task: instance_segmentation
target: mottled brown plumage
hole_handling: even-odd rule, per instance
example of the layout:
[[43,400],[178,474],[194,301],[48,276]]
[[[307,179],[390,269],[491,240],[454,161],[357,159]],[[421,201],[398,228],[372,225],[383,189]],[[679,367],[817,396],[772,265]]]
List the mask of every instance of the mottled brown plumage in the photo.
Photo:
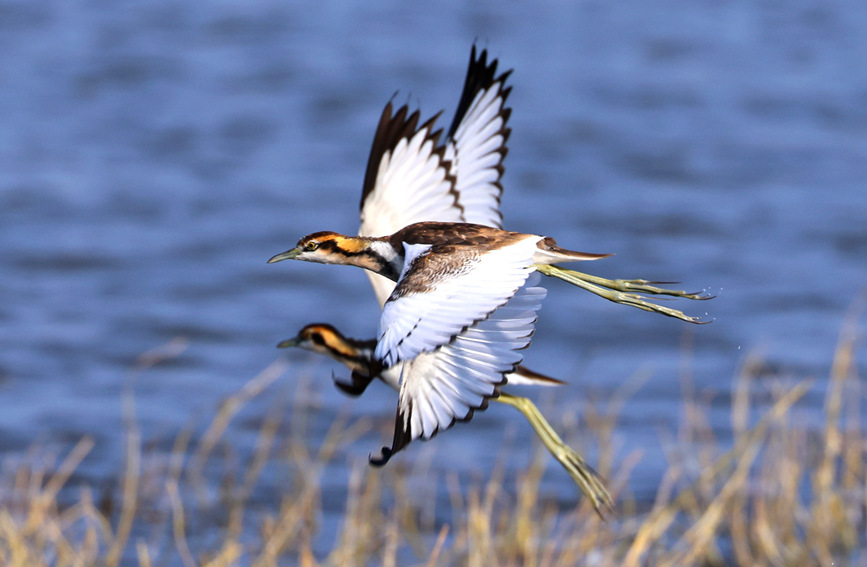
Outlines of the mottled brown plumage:
[[403,243],[414,244],[447,245],[467,245],[478,247],[480,251],[495,249],[514,242],[521,237],[527,236],[521,234],[481,225],[469,223],[437,222],[430,221],[411,224],[391,235],[388,239],[395,247]]
[[393,293],[393,297],[400,297],[408,294],[428,292],[436,288],[439,283],[455,276],[466,270],[479,261],[481,252],[467,245],[460,245],[448,244],[433,246],[428,253],[415,259],[404,277]]
[[[397,249],[402,243],[415,244],[470,246],[476,249],[479,254],[502,248],[535,235],[507,231],[487,226],[469,223],[433,222],[419,222],[407,226],[390,236],[387,240]],[[599,259],[610,256],[610,254],[596,254],[572,251],[558,247],[552,237],[541,237],[538,249],[566,256],[574,256],[575,260]]]

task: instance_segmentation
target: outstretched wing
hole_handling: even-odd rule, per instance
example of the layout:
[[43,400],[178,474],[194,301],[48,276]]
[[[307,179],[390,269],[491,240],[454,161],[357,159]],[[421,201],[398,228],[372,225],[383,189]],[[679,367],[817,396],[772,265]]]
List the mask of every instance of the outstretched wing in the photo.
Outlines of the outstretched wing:
[[504,85],[512,70],[507,71],[497,76],[497,59],[487,63],[487,50],[482,50],[477,59],[475,46],[473,46],[468,70],[458,107],[447,136],[445,159],[451,163],[451,172],[456,181],[457,205],[461,212],[461,221],[495,227],[502,228],[502,215],[500,211],[500,200],[503,189],[500,181],[504,171],[503,162],[508,150],[506,146],[511,130],[506,126],[512,110],[504,105],[512,89]]
[[414,358],[424,352],[430,352],[451,342],[453,338],[476,323],[485,319],[497,308],[505,304],[525,282],[534,269],[532,265],[537,243],[541,237],[511,233],[507,241],[483,248],[479,246],[403,244],[406,252],[404,267],[395,289],[384,306],[380,320],[379,335],[374,357],[388,367]]
[[454,215],[450,211],[456,207],[457,197],[454,189],[455,181],[449,172],[451,167],[444,159],[445,148],[439,145],[441,130],[433,130],[438,114],[419,126],[419,111],[408,114],[407,106],[402,107],[392,115],[392,105],[389,101],[385,108],[375,135],[366,171],[360,207],[361,225],[358,234],[368,236],[382,236],[390,234],[409,224],[434,217],[447,216],[454,220]]
[[[416,221],[455,217],[457,198],[454,179],[449,172],[451,166],[443,160],[444,150],[438,143],[441,131],[432,131],[436,116],[419,126],[419,111],[409,114],[405,105],[392,116],[392,104],[388,103],[383,112],[374,140],[366,171],[361,203],[361,225],[358,234],[368,236],[388,235]],[[395,283],[369,271],[368,274],[381,305],[390,294]]]
[[485,409],[489,398],[497,396],[497,387],[506,381],[505,374],[512,372],[522,360],[521,350],[529,345],[534,329],[536,314],[547,291],[537,286],[540,276],[533,273],[506,304],[496,309],[487,319],[480,321],[454,338],[452,342],[432,352],[425,352],[404,364],[392,448],[384,448],[381,455],[370,460],[375,464],[382,465],[395,453],[417,438],[428,439],[459,421],[469,420],[476,409]]
[[[510,129],[506,126],[511,110],[504,105],[511,89],[504,86],[511,71],[496,75],[497,60],[487,63],[486,49],[477,56],[473,45],[466,78],[456,113],[451,124],[445,146],[437,146],[441,131],[432,131],[438,115],[419,126],[419,111],[410,113],[406,105],[393,114],[391,102],[386,105],[376,132],[367,166],[360,207],[361,225],[358,234],[366,236],[381,236],[391,234],[408,225],[423,221],[470,222],[500,228],[502,216],[499,211],[502,188],[500,182]],[[381,306],[391,293],[394,283],[384,277],[367,272]],[[448,174],[443,178],[440,168]]]

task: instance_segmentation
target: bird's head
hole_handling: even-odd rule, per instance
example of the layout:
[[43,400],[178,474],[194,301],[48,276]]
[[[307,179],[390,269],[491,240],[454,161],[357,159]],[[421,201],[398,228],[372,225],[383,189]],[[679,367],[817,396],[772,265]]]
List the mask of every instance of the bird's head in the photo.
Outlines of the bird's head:
[[300,239],[294,248],[269,258],[268,263],[272,263],[292,259],[328,264],[352,264],[354,257],[363,252],[369,244],[366,239],[359,237],[347,236],[328,231],[323,231],[310,234]]
[[335,352],[339,352],[346,344],[347,340],[339,331],[329,324],[321,323],[310,324],[301,329],[294,338],[285,340],[277,344],[278,348],[285,348],[296,347],[335,358]]
[[347,366],[354,371],[360,372],[367,376],[371,376],[375,373],[371,369],[372,353],[375,346],[375,340],[363,341],[348,338],[331,325],[324,323],[316,323],[307,325],[299,331],[296,337],[282,341],[278,344],[278,348],[285,348],[296,347],[326,356]]
[[326,264],[349,265],[360,267],[382,275],[396,281],[399,275],[403,259],[386,237],[347,236],[329,231],[324,231],[307,235],[299,240],[296,247],[272,257],[267,262],[271,263],[293,259]]

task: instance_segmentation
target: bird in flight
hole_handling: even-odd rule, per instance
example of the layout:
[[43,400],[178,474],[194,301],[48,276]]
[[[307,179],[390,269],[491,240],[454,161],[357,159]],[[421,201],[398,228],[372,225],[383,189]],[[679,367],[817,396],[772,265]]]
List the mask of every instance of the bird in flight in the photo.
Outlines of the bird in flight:
[[[334,383],[341,391],[353,397],[363,394],[369,384],[377,378],[395,390],[400,391],[401,364],[384,369],[375,362],[373,355],[377,340],[358,340],[346,337],[330,324],[316,323],[303,327],[297,335],[278,344],[280,348],[296,347],[327,356],[347,366],[352,372],[349,381],[334,375]],[[596,472],[578,453],[562,440],[535,404],[528,398],[507,393],[500,388],[497,396],[490,400],[512,406],[522,413],[550,453],[564,468],[580,488],[600,516],[605,517],[613,508],[613,501],[603,481]],[[556,386],[566,384],[561,381],[535,372],[519,364],[514,371],[505,375],[507,385]],[[472,409],[463,420],[468,420],[472,415]]]
[[[501,179],[510,131],[507,125],[511,110],[505,104],[511,89],[505,85],[511,71],[497,74],[497,60],[488,61],[486,50],[478,54],[473,46],[463,90],[443,148],[434,142],[423,151],[440,151],[451,165],[454,184],[435,187],[404,180],[393,169],[388,179],[377,177],[378,167],[387,153],[393,166],[404,160],[404,172],[425,156],[418,153],[428,140],[442,134],[431,132],[436,117],[419,126],[419,112],[410,113],[407,105],[394,112],[391,103],[385,106],[374,140],[360,207],[361,224],[359,234],[368,236],[393,232],[409,223],[421,220],[472,222],[501,228],[500,197],[502,193]],[[359,396],[373,379],[378,378],[399,392],[403,362],[387,368],[373,358],[376,339],[361,341],[348,338],[328,323],[305,326],[294,338],[279,343],[281,347],[299,347],[328,356],[352,370],[350,381],[343,381],[335,376],[335,385],[349,395]],[[562,440],[530,399],[505,392],[498,385],[490,398],[483,397],[492,390],[486,387],[470,406],[452,409],[453,420],[469,421],[475,409],[486,407],[488,399],[510,405],[521,411],[549,451],[567,471],[598,512],[611,509],[613,502],[602,480],[584,459]],[[519,365],[515,370],[504,375],[508,385],[552,386],[564,383]],[[367,270],[381,307],[394,290],[395,281]],[[450,425],[443,417],[443,423],[419,435],[426,439]],[[412,439],[398,423],[396,428],[405,444]],[[421,398],[422,405],[431,399],[441,406],[434,393]],[[398,441],[391,450],[398,451]]]
[[[485,66],[485,51],[477,62],[474,49],[464,90],[444,145],[439,143],[442,130],[433,130],[438,115],[419,126],[419,114],[404,107],[393,115],[391,102],[385,108],[374,139],[363,186],[359,236],[349,236],[331,232],[317,232],[301,238],[296,247],[270,258],[269,263],[290,259],[357,266],[367,269],[382,307],[378,336],[369,359],[368,380],[387,371],[398,373],[399,399],[393,443],[370,461],[381,465],[415,438],[427,439],[459,420],[465,420],[501,393],[500,388],[510,381],[522,359],[520,351],[529,345],[545,290],[538,285],[540,274],[559,278],[615,302],[697,323],[703,321],[641,297],[657,294],[700,300],[707,296],[660,288],[645,280],[611,280],[556,266],[564,262],[599,259],[608,256],[561,249],[551,237],[503,231],[499,205],[509,110],[504,105],[510,89],[504,87],[508,72],[496,77],[496,62]],[[330,355],[346,341],[337,341],[318,351]],[[484,72],[473,73],[474,60]],[[594,506],[605,501],[597,495]]]

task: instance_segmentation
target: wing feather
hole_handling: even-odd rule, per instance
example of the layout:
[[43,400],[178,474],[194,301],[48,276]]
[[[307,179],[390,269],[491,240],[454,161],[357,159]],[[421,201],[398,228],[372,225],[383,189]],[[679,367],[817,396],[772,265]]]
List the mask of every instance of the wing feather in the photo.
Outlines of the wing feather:
[[[454,190],[454,180],[449,171],[451,166],[443,160],[444,149],[437,145],[440,131],[433,131],[435,117],[418,127],[419,115],[417,111],[408,116],[408,109],[405,105],[392,116],[392,104],[388,103],[383,112],[371,150],[362,195],[360,215],[361,219],[359,235],[372,236],[388,235],[413,222],[435,218],[456,219],[457,195]],[[367,272],[381,306],[394,288],[394,282],[371,272]]]
[[[535,323],[535,314],[546,294],[545,288],[537,287],[539,274],[532,274],[506,305],[497,309],[487,318],[456,337],[454,341],[432,352],[423,353],[403,365],[395,432],[391,448],[384,448],[381,457],[372,461],[382,465],[393,454],[415,439],[430,439],[439,432],[449,428],[457,421],[465,421],[472,418],[474,411],[485,408],[488,399],[497,395],[497,387],[506,381],[505,375],[513,371],[521,360],[520,350],[529,346]],[[518,330],[523,338],[517,340],[509,334],[501,336],[501,327]],[[512,300],[522,305],[516,309],[512,306]],[[520,320],[517,324],[513,318],[516,314]]]
[[394,291],[385,305],[381,316],[379,337],[374,357],[387,367],[441,347],[479,321],[486,319],[496,309],[508,302],[533,271],[532,260],[540,237],[528,235],[513,243],[481,254],[473,247],[455,246],[446,251],[426,245],[405,245],[406,255],[403,272]]
[[[391,234],[408,225],[422,221],[469,222],[502,228],[502,216],[499,210],[502,187],[500,183],[510,130],[506,125],[511,111],[504,106],[511,89],[504,86],[511,70],[497,76],[497,59],[488,63],[486,49],[477,56],[474,45],[464,85],[445,146],[436,146],[441,132],[433,130],[436,116],[419,126],[419,111],[410,113],[406,104],[392,115],[393,106],[389,102],[383,111],[370,153],[360,206],[361,222],[359,236],[381,236]],[[381,306],[395,285],[389,279],[367,272]],[[438,183],[440,167],[448,174]]]
[[504,85],[511,71],[496,75],[497,59],[487,63],[487,53],[484,49],[477,59],[474,45],[464,87],[455,117],[449,130],[445,157],[451,164],[451,172],[455,178],[458,197],[458,205],[462,210],[463,221],[501,228],[500,198],[503,190],[500,180],[504,171],[502,163],[507,153],[506,145],[511,131],[507,126],[511,110],[504,105],[512,89]]
[[[447,215],[455,205],[454,180],[449,172],[450,166],[443,158],[443,149],[438,145],[439,131],[432,131],[434,118],[413,131],[409,129],[417,119],[417,111],[408,119],[403,118],[406,113],[403,108],[389,121],[384,118],[392,112],[390,102],[385,108],[384,117],[376,136],[372,151],[368,168],[377,173],[367,176],[362,203],[360,234],[371,236],[387,235],[413,222]],[[392,121],[403,121],[403,127],[392,126]],[[380,139],[392,135],[393,139]]]

